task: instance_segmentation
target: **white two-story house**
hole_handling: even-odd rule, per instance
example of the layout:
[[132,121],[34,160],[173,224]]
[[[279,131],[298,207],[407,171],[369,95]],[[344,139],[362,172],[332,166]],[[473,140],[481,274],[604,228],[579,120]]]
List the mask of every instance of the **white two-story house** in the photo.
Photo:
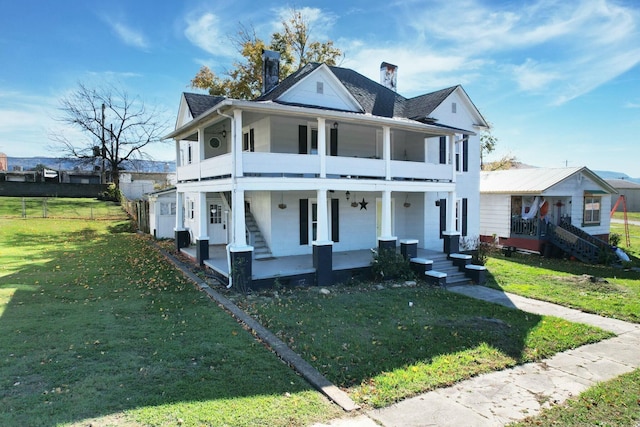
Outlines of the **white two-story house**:
[[300,256],[311,258],[316,285],[333,284],[333,259],[335,255],[375,248],[395,248],[402,241],[412,241],[420,248],[448,253],[457,252],[459,236],[479,236],[479,213],[480,131],[489,126],[460,85],[412,98],[405,98],[386,86],[349,69],[313,63],[303,67],[273,87],[266,87],[263,95],[251,101],[187,93],[182,95],[175,131],[167,136],[175,140],[177,161],[176,240],[178,248],[195,244],[197,261],[216,267],[227,278],[249,284],[264,264],[259,261]]

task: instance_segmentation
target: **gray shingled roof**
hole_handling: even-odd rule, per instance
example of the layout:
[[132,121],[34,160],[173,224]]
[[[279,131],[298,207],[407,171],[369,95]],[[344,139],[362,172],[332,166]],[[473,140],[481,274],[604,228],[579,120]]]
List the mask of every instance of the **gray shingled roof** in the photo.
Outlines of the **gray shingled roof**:
[[[329,66],[330,70],[362,107],[366,113],[381,117],[423,120],[427,117],[459,86],[455,86],[409,99],[351,69]],[[270,91],[253,100],[256,101],[269,101],[282,103],[278,98],[307,75],[323,65],[319,63],[309,63],[286,78]],[[189,93],[185,93],[187,102],[194,118],[224,99],[224,97],[215,97]],[[318,108],[314,105],[297,105],[313,108]]]
[[434,92],[418,96],[407,100],[407,117],[411,119],[421,120],[427,117],[455,90],[460,86],[454,86]]
[[[353,70],[345,68],[330,66],[329,69],[345,87],[363,108],[365,113],[383,117],[404,117],[405,106],[406,98],[378,83],[360,74]],[[290,88],[308,74],[322,65],[319,63],[309,63],[283,80],[280,84],[271,91],[256,99],[256,101],[271,101],[278,102],[277,99]]]
[[226,98],[223,96],[214,96],[202,94],[188,93],[185,92],[184,94],[187,105],[193,118],[195,118],[199,116]]

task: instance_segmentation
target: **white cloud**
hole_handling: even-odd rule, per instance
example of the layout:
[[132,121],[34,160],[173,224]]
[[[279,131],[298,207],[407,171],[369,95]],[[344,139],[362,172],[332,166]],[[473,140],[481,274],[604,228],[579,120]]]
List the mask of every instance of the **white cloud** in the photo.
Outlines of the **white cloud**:
[[141,32],[131,28],[125,24],[121,22],[117,22],[111,19],[106,19],[106,22],[110,25],[112,29],[121,40],[126,44],[133,47],[145,50],[149,47],[148,43],[145,37]]
[[[559,0],[539,0],[527,3],[523,8],[520,2],[507,2],[500,5],[483,3],[478,0],[465,0],[461,3],[443,0],[434,3],[420,13],[421,8],[408,5],[406,20],[415,33],[414,38],[422,41],[424,47],[411,46],[415,55],[429,54],[442,57],[449,56],[465,58],[465,62],[490,59],[486,64],[504,64],[493,73],[503,73],[502,78],[514,81],[520,90],[547,97],[549,103],[560,104],[585,94],[626,72],[640,63],[640,11],[609,0],[581,0],[574,2]],[[459,69],[452,69],[452,74],[459,74]]]
[[229,57],[235,54],[232,44],[228,37],[221,32],[221,22],[219,18],[216,14],[210,12],[202,13],[193,12],[185,18],[187,26],[184,33],[189,41],[201,49],[213,55],[225,56]]
[[[296,12],[300,12],[308,26],[310,33],[311,39],[322,41],[330,39],[330,31],[333,27],[337,17],[334,13],[328,12],[319,8],[309,7],[295,8]],[[291,17],[292,7],[282,7],[275,10],[276,18],[272,23],[272,32],[277,32],[282,31],[282,22],[287,22]]]
[[562,77],[552,70],[553,66],[545,66],[529,58],[522,64],[514,67],[513,72],[514,78],[518,84],[519,88],[524,91],[537,92],[542,90],[549,86],[549,84],[560,79]]

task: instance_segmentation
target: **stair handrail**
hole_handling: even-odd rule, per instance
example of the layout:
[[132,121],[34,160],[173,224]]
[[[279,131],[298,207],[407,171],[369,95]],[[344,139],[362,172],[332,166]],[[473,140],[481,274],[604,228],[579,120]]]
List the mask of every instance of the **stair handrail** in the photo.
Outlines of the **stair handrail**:
[[584,262],[591,263],[596,263],[599,258],[601,248],[562,227],[549,224],[549,241],[554,244],[566,252]]
[[609,250],[609,244],[595,237],[576,226],[565,221],[561,221],[559,226],[568,231],[572,233],[593,244],[603,250]]

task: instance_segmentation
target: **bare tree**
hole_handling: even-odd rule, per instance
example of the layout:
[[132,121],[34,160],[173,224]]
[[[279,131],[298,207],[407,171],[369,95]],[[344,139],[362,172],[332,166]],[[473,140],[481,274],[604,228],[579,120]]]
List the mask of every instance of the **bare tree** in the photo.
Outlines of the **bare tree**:
[[106,172],[105,181],[112,182],[119,188],[119,172],[124,162],[131,160],[152,158],[144,150],[151,144],[160,142],[168,129],[168,123],[161,120],[162,115],[155,109],[148,109],[139,97],[132,97],[123,89],[108,84],[93,89],[79,82],[76,90],[61,99],[59,108],[61,115],[58,120],[79,130],[86,136],[82,141],[70,139],[68,135],[58,132],[50,137],[56,143],[55,148],[68,157],[79,159],[87,163],[101,162],[101,171]]

